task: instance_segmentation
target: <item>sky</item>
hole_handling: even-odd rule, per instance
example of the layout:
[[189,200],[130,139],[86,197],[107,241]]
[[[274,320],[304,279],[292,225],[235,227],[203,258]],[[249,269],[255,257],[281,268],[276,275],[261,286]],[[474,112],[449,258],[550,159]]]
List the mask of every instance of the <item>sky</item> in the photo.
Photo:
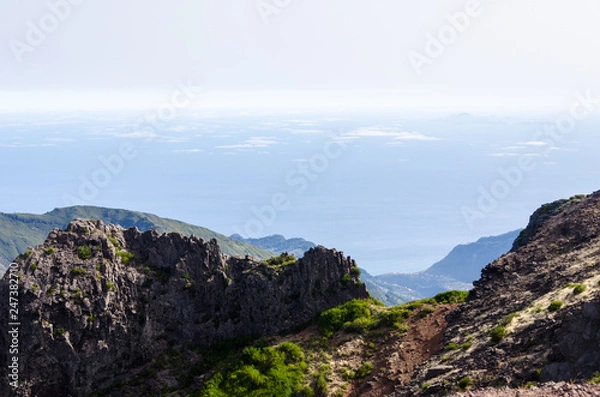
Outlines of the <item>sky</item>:
[[600,6],[595,0],[560,1],[556,0],[452,1],[344,0],[322,2],[302,0],[177,0],[170,2],[155,0],[104,1],[64,0],[32,1],[4,0],[0,6],[0,105],[4,108],[151,106],[168,95],[177,82],[191,80],[205,91],[197,106],[279,106],[356,104],[366,106],[400,105],[406,107],[460,107],[463,111],[507,107],[513,110],[561,105],[576,89],[593,88],[600,92],[597,72],[600,61],[600,28],[597,22]]
[[[43,212],[68,204],[89,204],[140,210],[205,226],[226,234],[237,232],[252,237],[276,233],[301,237],[346,251],[373,273],[420,270],[444,256],[454,245],[524,227],[531,212],[543,202],[597,190],[594,160],[600,144],[594,133],[598,127],[600,46],[599,2],[593,1],[469,1],[333,0],[322,2],[303,0],[139,0],[119,1],[63,0],[31,1],[4,0],[0,6],[0,120],[1,212]],[[272,204],[279,193],[285,193],[291,205],[277,213],[277,222],[264,222],[256,210]],[[109,170],[111,180],[93,194],[81,194],[85,181]],[[120,155],[126,165],[113,174],[105,160]],[[342,142],[349,144],[340,157],[330,158],[330,145]],[[293,173],[306,164],[321,171],[311,178]],[[135,160],[125,159],[124,143],[136,149]],[[533,158],[537,166],[530,171],[522,161]],[[507,197],[488,196],[507,186]],[[263,225],[249,234],[247,226],[256,221]],[[506,171],[520,166],[522,179]]]

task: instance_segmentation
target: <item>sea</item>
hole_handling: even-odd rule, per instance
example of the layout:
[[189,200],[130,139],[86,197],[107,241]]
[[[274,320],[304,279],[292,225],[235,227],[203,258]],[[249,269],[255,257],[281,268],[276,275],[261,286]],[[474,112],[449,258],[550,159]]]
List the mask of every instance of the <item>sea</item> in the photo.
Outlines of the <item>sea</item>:
[[568,109],[541,115],[506,115],[432,112],[414,113],[397,109],[278,110],[244,109],[197,109],[174,113],[167,108],[147,111],[73,111],[0,113],[0,212],[41,213],[71,205],[93,205],[142,211],[203,226],[227,235],[238,233],[248,238],[275,234],[302,238],[345,252],[372,274],[420,271],[444,257],[454,246],[525,227],[531,213],[543,203],[600,189],[598,158],[600,150],[599,119],[593,114],[574,113]]

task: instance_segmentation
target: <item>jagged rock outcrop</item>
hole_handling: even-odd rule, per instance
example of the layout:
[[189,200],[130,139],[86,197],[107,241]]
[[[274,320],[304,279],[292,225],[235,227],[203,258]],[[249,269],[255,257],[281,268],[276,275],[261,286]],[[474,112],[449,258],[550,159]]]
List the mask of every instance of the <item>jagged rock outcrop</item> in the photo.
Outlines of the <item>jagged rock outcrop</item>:
[[[410,384],[398,389],[398,396],[437,395],[458,389],[459,385],[473,387],[505,386],[516,387],[547,381],[586,381],[600,368],[600,191],[586,197],[578,196],[543,206],[532,215],[529,225],[515,242],[513,250],[484,268],[481,279],[475,282],[467,302],[447,316],[448,326],[445,332],[445,348],[421,367]],[[442,366],[444,371],[431,371]]]
[[[82,396],[112,384],[115,379],[124,378],[172,344],[188,344],[207,349],[219,341],[248,336],[269,336],[292,330],[312,320],[322,311],[352,299],[368,296],[364,284],[360,283],[355,262],[340,252],[319,247],[310,250],[297,262],[273,265],[222,255],[216,240],[208,241],[176,234],[160,234],[153,230],[142,233],[136,229],[127,230],[97,221],[76,220],[65,231],[53,230],[44,244],[17,258],[20,326],[19,372],[21,384],[16,395],[29,396]],[[0,339],[0,360],[7,363],[9,337],[5,332]],[[10,395],[6,369],[4,365],[1,374],[0,395]],[[8,298],[10,273],[0,283],[0,295]],[[6,301],[3,297],[0,322],[8,324]]]

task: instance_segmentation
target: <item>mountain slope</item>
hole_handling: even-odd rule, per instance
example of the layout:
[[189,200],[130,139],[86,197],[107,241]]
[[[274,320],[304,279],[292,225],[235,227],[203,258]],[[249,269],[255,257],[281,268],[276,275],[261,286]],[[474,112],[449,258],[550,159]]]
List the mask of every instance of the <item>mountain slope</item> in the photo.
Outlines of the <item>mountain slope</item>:
[[[216,240],[205,241],[175,233],[160,234],[153,229],[143,233],[136,229],[125,229],[98,221],[76,220],[65,231],[53,230],[44,244],[17,258],[16,263],[0,282],[0,295],[8,297],[10,291],[17,291],[19,311],[11,321],[18,321],[20,378],[19,396],[83,396],[102,389],[108,393],[122,381],[132,381],[140,372],[153,373],[164,368],[165,357],[178,357],[172,368],[182,376],[165,382],[184,389],[195,383],[193,375],[185,380],[183,375],[194,370],[192,364],[180,367],[184,360],[198,361],[199,352],[228,341],[272,336],[291,331],[311,321],[323,311],[353,299],[369,297],[363,284],[358,280],[356,262],[339,252],[319,247],[311,249],[300,260],[280,262],[273,260],[262,262],[222,255]],[[9,349],[13,339],[5,331],[0,338],[0,362],[11,362]],[[8,366],[0,370],[0,395],[9,396]],[[8,298],[0,306],[0,322],[9,324]],[[156,392],[140,384],[132,395],[149,395]]]
[[520,229],[500,235],[481,238],[473,243],[457,245],[447,256],[427,269],[425,273],[429,275],[436,275],[450,277],[464,283],[472,283],[480,278],[482,269],[488,264],[505,254],[512,248],[513,243],[521,231]]
[[230,236],[231,239],[249,244],[277,254],[288,253],[294,255],[298,258],[302,257],[305,252],[312,248],[318,246],[314,243],[301,238],[293,238],[287,239],[281,235],[273,235],[260,238],[243,238],[240,234],[235,234]]
[[[511,251],[486,267],[466,303],[449,315],[444,344],[458,346],[468,343],[465,348],[439,352],[420,368],[409,387],[402,386],[402,396],[442,394],[456,388],[459,380],[467,378],[469,383],[479,387],[508,385],[513,388],[541,381],[584,381],[594,376],[600,365],[600,191],[586,197],[578,196],[544,205],[532,215],[528,227]],[[423,384],[429,385],[423,392]]]
[[117,224],[125,228],[136,227],[142,231],[153,228],[160,232],[175,232],[187,235],[194,235],[208,241],[214,238],[218,240],[224,252],[231,255],[238,256],[250,255],[258,259],[262,259],[272,256],[271,252],[229,238],[208,229],[142,212],[89,206],[73,206],[75,207],[59,208],[42,215],[28,214],[14,214],[0,213],[0,264],[8,264],[19,254],[24,253],[28,247],[32,247],[42,243],[48,234],[55,228],[63,229],[75,218],[101,220],[106,223]]
[[388,283],[378,278],[378,276],[373,276],[365,270],[361,268],[361,280],[366,283],[366,288],[373,297],[380,300],[386,306],[396,306],[411,301],[419,299],[422,297],[420,293],[407,287],[397,284]]
[[376,279],[390,285],[397,285],[415,291],[414,297],[419,299],[437,294],[437,293],[449,290],[468,290],[472,288],[472,282],[480,277],[481,271],[485,266],[510,250],[520,231],[520,229],[497,236],[482,238],[472,243],[457,246],[443,259],[421,272],[413,273],[389,273],[376,276]]

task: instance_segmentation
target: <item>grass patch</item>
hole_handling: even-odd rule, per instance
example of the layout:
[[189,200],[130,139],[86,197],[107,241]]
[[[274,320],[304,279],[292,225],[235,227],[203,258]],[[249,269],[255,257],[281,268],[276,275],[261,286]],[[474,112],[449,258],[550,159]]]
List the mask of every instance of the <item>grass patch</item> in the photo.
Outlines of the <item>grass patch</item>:
[[90,247],[88,246],[80,246],[77,248],[78,256],[80,259],[85,260],[90,259],[92,256],[92,251]]
[[364,332],[371,327],[374,322],[371,309],[372,300],[363,300],[353,299],[345,304],[332,308],[321,313],[318,320],[319,330],[322,336],[329,338],[337,331],[343,327],[350,332]]
[[58,329],[54,330],[53,334],[55,337],[59,336],[63,336],[65,333],[66,332],[64,328],[56,328]]
[[75,276],[83,275],[87,274],[87,270],[81,267],[76,267],[78,266],[71,268],[71,274],[73,274]]
[[448,343],[444,348],[445,351],[452,351],[458,349],[458,345],[456,343],[452,342],[450,343]]
[[282,254],[265,260],[261,263],[276,270],[283,269],[298,262],[295,256],[287,253]]
[[494,343],[498,343],[507,335],[507,331],[505,327],[501,325],[499,325],[490,331],[488,335]]
[[466,376],[459,380],[458,387],[462,390],[466,390],[472,383],[471,379],[467,376]]
[[588,383],[595,384],[600,384],[600,372],[595,372],[589,380],[588,378]]
[[356,377],[361,378],[363,378],[371,374],[373,367],[373,365],[369,362],[365,362],[365,363],[361,365],[362,366],[358,368],[356,372]]
[[577,295],[582,293],[587,290],[587,286],[583,284],[577,284],[574,286],[573,293],[573,294]]
[[463,350],[467,350],[472,347],[472,343],[471,342],[467,342],[462,344],[458,347]]
[[504,317],[501,323],[501,325],[505,327],[511,324],[514,319],[520,317],[520,314],[518,313],[512,313]]
[[435,295],[433,299],[440,304],[450,304],[461,303],[465,302],[468,296],[469,292],[467,291],[452,290],[452,291],[443,292]]
[[203,389],[193,395],[200,397],[255,396],[314,396],[313,390],[303,384],[304,377],[307,367],[302,349],[298,346],[289,342],[285,342],[276,347],[247,347],[243,349],[241,357],[222,371],[218,372],[205,384]]
[[431,307],[424,307],[419,314],[420,318],[423,318],[430,314],[434,313],[435,311],[435,309]]
[[563,305],[564,304],[560,301],[552,301],[548,307],[548,311],[551,312],[555,312],[559,310]]
[[131,263],[136,261],[135,255],[133,253],[126,251],[118,251],[117,253],[116,251],[116,256],[120,258],[123,264],[128,265]]

